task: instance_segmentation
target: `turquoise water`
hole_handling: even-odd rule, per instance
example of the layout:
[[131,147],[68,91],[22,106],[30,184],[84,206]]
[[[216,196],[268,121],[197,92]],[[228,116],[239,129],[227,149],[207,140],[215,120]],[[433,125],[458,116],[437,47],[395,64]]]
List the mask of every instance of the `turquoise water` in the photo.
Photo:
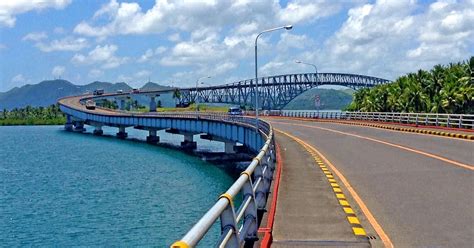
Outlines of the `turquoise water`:
[[[61,126],[33,126],[31,127],[0,127],[0,246],[16,246],[20,245],[35,246],[148,246],[165,247],[181,237],[207,210],[215,201],[218,195],[227,189],[234,180],[224,171],[195,157],[188,156],[178,151],[149,145],[139,142],[121,140],[111,137],[96,137],[92,135],[64,132]],[[205,247],[210,246],[217,238],[218,228],[216,224],[210,236],[200,243]],[[199,141],[199,145],[209,150],[221,150],[221,146],[211,142]],[[147,133],[128,129],[130,137],[144,139]],[[163,140],[179,144],[179,136],[164,135]],[[114,134],[117,129],[104,129],[105,133]]]

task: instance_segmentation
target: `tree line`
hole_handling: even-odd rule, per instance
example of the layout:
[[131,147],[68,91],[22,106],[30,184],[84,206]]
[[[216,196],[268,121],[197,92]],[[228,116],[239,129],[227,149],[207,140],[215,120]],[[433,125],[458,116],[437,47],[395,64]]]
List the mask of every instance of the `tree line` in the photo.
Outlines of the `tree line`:
[[371,88],[362,89],[354,93],[354,97],[352,102],[346,109],[350,111],[375,112],[410,112],[474,114],[474,56],[468,60],[447,65],[436,65],[430,71],[423,70],[419,70],[415,73],[410,73],[400,77],[393,82],[388,84],[381,85]]
[[23,108],[15,108],[11,110],[4,109],[0,113],[0,126],[11,125],[58,125],[66,123],[66,118],[64,114],[59,110],[59,105],[55,104],[45,107],[37,107],[27,106]]

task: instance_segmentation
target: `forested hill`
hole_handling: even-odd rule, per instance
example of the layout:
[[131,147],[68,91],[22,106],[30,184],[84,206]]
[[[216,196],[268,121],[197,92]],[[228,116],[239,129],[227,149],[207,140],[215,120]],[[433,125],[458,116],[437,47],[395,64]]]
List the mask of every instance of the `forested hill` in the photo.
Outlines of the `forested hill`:
[[[105,92],[116,92],[117,90],[130,91],[131,87],[125,83],[121,82],[117,83],[101,82],[97,81],[86,85],[76,85],[66,80],[48,80],[32,85],[28,84],[21,87],[16,87],[9,91],[0,93],[0,110],[6,109],[10,110],[14,108],[22,108],[28,106],[37,107],[41,106],[45,107],[55,103],[59,98],[67,96],[83,94],[88,92],[92,92],[96,89],[104,89]],[[148,89],[160,89],[167,87],[150,82],[145,85]]]
[[344,90],[326,89],[319,89],[315,88],[307,91],[303,93],[290,102],[284,109],[291,110],[316,110],[315,101],[315,96],[319,94],[321,105],[319,109],[324,110],[340,110],[344,109],[351,103],[352,99],[352,94],[353,90],[349,89]]
[[370,89],[364,89],[357,91],[354,95],[354,99],[348,109],[354,111],[383,112],[420,112],[443,113],[474,114],[474,57],[471,57],[469,60],[457,63],[451,63],[448,65],[436,65],[430,71],[423,70],[419,70],[415,73],[410,73],[400,77],[392,83],[378,86]]

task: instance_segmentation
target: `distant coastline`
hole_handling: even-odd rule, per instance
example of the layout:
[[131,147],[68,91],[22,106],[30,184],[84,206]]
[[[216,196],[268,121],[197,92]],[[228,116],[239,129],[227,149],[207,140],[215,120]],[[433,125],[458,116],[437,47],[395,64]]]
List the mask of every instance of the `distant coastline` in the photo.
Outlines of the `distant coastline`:
[[0,111],[0,126],[7,126],[30,125],[61,125],[66,122],[66,118],[60,110],[58,105],[53,104],[47,107],[34,107],[28,106],[24,108],[15,108],[11,110],[5,110]]

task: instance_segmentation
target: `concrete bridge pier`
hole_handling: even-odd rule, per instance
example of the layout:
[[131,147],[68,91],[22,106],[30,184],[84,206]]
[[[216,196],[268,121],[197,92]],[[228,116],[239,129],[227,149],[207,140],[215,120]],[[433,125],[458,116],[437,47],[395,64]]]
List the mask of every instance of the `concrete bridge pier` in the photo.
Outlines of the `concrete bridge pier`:
[[198,143],[194,142],[193,137],[195,133],[182,131],[181,131],[177,129],[171,128],[165,131],[168,133],[184,135],[184,140],[185,141],[181,142],[181,148],[184,149],[188,150],[192,150],[197,148],[197,144]]
[[156,112],[157,105],[156,101],[155,97],[156,99],[156,96],[150,96],[150,102],[149,109],[150,107],[150,112]]
[[161,137],[157,136],[157,130],[149,130],[149,134],[146,138],[146,142],[151,144],[155,144],[159,142]]
[[73,126],[72,117],[70,115],[66,115],[66,122],[64,127],[66,131],[73,131]]
[[234,150],[235,144],[235,142],[224,142],[224,152],[227,153],[235,153],[235,148]]
[[74,127],[74,131],[80,132],[84,132],[87,130],[84,127],[84,122],[82,121],[74,121],[73,123]]
[[118,96],[116,97],[115,98],[115,99],[117,103],[120,110],[125,110],[126,101],[125,103],[125,101],[130,97],[126,96]]
[[181,146],[183,149],[187,149],[192,150],[197,148],[197,144],[194,140],[193,142],[193,134],[191,133],[187,133],[185,134],[184,135],[184,140],[185,141],[181,142]]
[[223,142],[225,146],[225,153],[228,154],[232,154],[236,153],[236,143],[232,141],[225,139],[213,136],[214,135],[204,134],[199,137],[202,139],[204,139],[214,141]]
[[127,136],[128,138],[128,133],[126,133],[125,126],[120,126],[119,128],[119,132],[116,134],[118,138],[125,139]]
[[97,136],[103,135],[103,133],[102,126],[100,125],[96,125],[94,130],[93,133],[95,135],[99,135]]

